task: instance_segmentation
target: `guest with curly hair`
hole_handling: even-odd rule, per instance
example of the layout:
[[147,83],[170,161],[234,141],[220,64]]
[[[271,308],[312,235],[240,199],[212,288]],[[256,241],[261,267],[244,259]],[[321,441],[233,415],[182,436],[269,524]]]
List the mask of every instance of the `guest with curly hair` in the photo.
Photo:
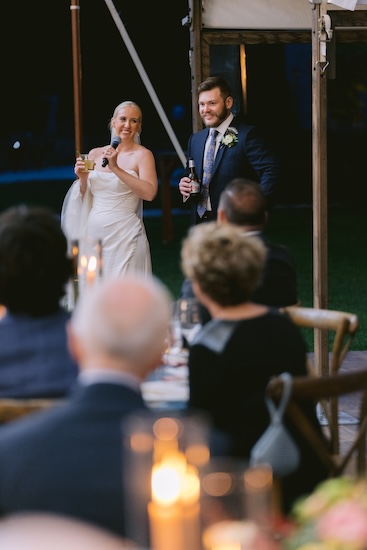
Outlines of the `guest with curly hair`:
[[[293,375],[307,375],[306,364],[306,347],[298,328],[283,314],[277,309],[251,301],[252,294],[262,276],[266,255],[266,248],[258,236],[246,237],[239,226],[207,222],[192,227],[183,243],[181,255],[183,272],[191,281],[194,292],[198,299],[209,311],[211,318],[199,331],[190,343],[189,358],[189,406],[206,411],[211,416],[214,426],[228,434],[232,442],[230,454],[236,457],[249,458],[252,448],[269,424],[269,416],[264,400],[265,390],[270,378],[286,371]],[[292,425],[287,425],[301,452],[300,466],[295,472],[282,479],[284,509],[288,510],[295,498],[311,491],[318,482],[326,476],[326,472],[309,446]],[[305,413],[317,427],[318,423],[314,407],[304,404]]]

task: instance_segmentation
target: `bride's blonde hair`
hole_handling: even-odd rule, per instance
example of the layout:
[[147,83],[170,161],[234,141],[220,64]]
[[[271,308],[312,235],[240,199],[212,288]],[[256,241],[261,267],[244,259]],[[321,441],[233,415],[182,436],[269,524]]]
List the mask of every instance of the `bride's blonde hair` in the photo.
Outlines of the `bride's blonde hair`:
[[142,124],[142,111],[139,105],[133,101],[129,100],[127,100],[117,105],[111,118],[108,126],[111,133],[111,139],[116,136],[116,133],[114,127],[112,126],[112,122],[117,116],[118,111],[122,108],[128,107],[132,107],[136,108],[139,112],[140,132],[136,133],[134,137],[134,140],[138,143],[140,143],[140,135]]

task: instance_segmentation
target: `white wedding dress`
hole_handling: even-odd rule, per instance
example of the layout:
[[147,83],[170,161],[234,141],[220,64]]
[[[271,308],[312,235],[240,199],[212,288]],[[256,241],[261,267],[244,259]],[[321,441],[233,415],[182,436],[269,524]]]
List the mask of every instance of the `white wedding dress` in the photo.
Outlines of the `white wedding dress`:
[[[64,200],[61,213],[61,222],[62,228],[69,242],[75,239],[79,240],[84,238],[101,239],[102,245],[103,279],[108,278],[131,272],[139,272],[148,274],[152,272],[150,249],[143,221],[143,200],[134,193],[113,172],[104,172],[93,170],[89,172],[87,190],[83,198],[80,193],[79,180],[75,181],[69,190]],[[134,171],[128,171],[131,175],[138,176]]]

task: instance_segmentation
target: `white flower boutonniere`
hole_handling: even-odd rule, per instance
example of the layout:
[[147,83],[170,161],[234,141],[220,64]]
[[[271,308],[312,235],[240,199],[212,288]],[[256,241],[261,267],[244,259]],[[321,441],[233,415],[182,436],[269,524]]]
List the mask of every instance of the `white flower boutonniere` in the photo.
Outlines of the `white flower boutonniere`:
[[238,141],[238,131],[236,128],[232,127],[228,127],[228,128],[223,137],[221,141],[221,145],[229,148],[236,144]]

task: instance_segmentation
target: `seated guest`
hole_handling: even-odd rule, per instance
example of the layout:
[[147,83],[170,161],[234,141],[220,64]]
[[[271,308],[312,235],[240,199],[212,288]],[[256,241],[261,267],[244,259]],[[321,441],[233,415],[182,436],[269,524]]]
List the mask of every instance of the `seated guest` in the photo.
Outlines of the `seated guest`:
[[[260,239],[255,237],[244,237],[241,229],[233,225],[210,222],[192,227],[182,245],[182,266],[185,276],[190,279],[194,292],[198,299],[209,311],[211,318],[200,330],[191,342],[189,354],[189,406],[206,411],[210,415],[215,427],[227,433],[232,441],[231,455],[238,457],[249,458],[251,449],[269,424],[269,415],[264,401],[265,389],[270,378],[286,371],[293,375],[306,375],[306,346],[297,327],[283,314],[278,309],[254,303],[251,297],[262,275],[266,256],[266,248]],[[288,510],[294,499],[304,493],[308,493],[327,474],[305,441],[289,426],[290,430],[299,446],[302,457],[298,470],[282,480],[285,511]],[[305,405],[305,412],[318,427],[318,422],[314,408]]]
[[70,355],[67,345],[66,324],[71,315],[60,307],[60,302],[65,293],[66,284],[72,273],[72,262],[67,256],[67,241],[60,227],[60,223],[51,211],[42,207],[28,207],[24,205],[10,208],[0,214],[0,304],[5,306],[6,312],[0,321],[0,397],[54,397],[64,395],[75,381],[77,374],[77,365]]
[[169,296],[165,288],[151,277],[135,276],[106,281],[89,289],[79,299],[68,327],[69,346],[80,368],[78,383],[64,403],[7,424],[0,429],[0,515],[26,511],[49,512],[63,514],[93,523],[121,536],[125,535],[124,514],[123,461],[122,420],[135,411],[146,408],[140,390],[140,384],[160,363],[168,330],[171,306]]
[[[265,229],[268,218],[268,213],[266,209],[266,199],[258,183],[244,178],[236,178],[229,182],[221,194],[218,209],[218,223],[231,223],[240,227],[246,236],[257,236],[264,242],[267,251],[264,271],[261,280],[253,292],[251,297],[252,301],[270,306],[283,307],[296,304],[298,300],[297,295],[297,279],[295,263],[293,258],[287,247],[272,242],[265,234]],[[190,280],[185,279],[182,286],[181,293],[183,298],[193,297],[193,293]],[[203,322],[208,321],[209,313],[203,308],[202,313]]]

